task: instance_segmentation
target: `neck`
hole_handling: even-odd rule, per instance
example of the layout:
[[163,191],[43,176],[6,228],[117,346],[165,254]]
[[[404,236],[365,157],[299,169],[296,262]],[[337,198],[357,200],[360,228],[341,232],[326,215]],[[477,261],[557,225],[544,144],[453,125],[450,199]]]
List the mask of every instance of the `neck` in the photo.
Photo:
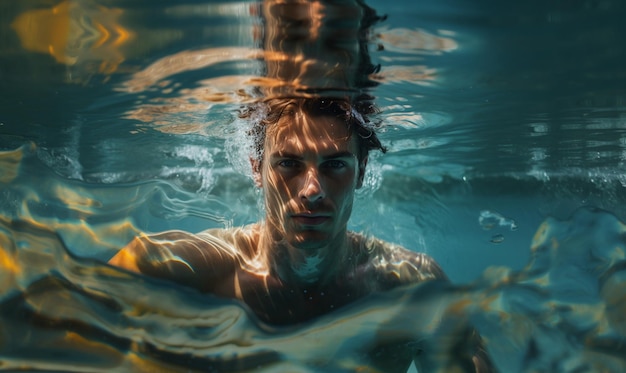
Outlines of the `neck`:
[[267,230],[260,240],[260,246],[266,254],[270,268],[283,282],[303,286],[322,285],[330,283],[339,273],[343,272],[342,267],[346,265],[346,259],[349,255],[349,246],[346,233],[342,234],[342,239],[325,246],[304,249],[295,247],[284,240],[277,241]]

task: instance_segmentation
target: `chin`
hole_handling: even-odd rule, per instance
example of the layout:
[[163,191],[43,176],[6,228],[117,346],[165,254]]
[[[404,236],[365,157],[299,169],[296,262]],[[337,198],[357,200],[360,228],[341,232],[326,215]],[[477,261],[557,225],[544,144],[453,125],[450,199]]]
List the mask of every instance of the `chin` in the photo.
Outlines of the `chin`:
[[306,233],[304,234],[299,234],[294,237],[290,240],[290,244],[294,247],[300,249],[306,250],[310,250],[319,249],[328,246],[330,241],[327,235],[323,234],[315,233],[310,234]]

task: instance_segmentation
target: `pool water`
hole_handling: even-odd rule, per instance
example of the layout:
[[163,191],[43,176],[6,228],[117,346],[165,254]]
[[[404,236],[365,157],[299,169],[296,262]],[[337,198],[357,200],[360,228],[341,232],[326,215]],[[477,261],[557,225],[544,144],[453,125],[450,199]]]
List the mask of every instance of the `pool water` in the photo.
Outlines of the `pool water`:
[[626,85],[625,4],[620,1],[536,1],[514,2],[446,0],[434,2],[366,2],[387,20],[377,23],[369,45],[372,62],[381,65],[373,90],[384,124],[380,137],[390,152],[372,156],[364,188],[358,193],[350,227],[435,257],[452,280],[452,285],[417,286],[398,294],[380,294],[305,325],[282,330],[260,323],[239,304],[199,294],[179,286],[118,271],[103,264],[138,233],[178,229],[195,232],[209,228],[238,226],[262,219],[260,192],[253,185],[247,165],[245,122],[237,118],[238,107],[254,99],[263,69],[259,56],[260,20],[257,2],[213,1],[40,1],[0,2],[0,370],[95,371],[352,371],[369,368],[362,352],[382,325],[390,332],[430,340],[441,349],[432,371],[452,371],[456,360],[448,342],[468,321],[478,329],[497,368],[503,372],[626,372],[626,227]]

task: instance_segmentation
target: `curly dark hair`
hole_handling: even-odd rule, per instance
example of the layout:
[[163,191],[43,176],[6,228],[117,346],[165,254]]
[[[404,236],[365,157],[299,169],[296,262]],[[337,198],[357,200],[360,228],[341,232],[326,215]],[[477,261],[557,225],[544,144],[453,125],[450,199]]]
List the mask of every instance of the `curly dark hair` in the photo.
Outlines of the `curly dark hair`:
[[252,138],[252,159],[262,161],[266,135],[268,126],[277,124],[287,106],[294,105],[305,113],[314,116],[323,115],[334,116],[345,122],[353,134],[357,135],[358,152],[357,156],[360,161],[368,156],[370,150],[379,150],[385,153],[387,149],[383,146],[378,137],[376,131],[380,126],[380,121],[371,121],[370,115],[378,113],[378,109],[368,100],[360,100],[354,105],[347,99],[318,97],[310,98],[300,97],[296,98],[277,98],[259,102],[255,104],[243,107],[239,117],[251,120],[251,127],[248,133]]

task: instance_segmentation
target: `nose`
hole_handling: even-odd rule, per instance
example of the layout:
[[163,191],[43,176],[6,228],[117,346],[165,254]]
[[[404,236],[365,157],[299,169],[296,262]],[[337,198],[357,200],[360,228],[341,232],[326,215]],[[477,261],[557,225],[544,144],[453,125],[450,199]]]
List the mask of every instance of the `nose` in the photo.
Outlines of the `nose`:
[[315,168],[310,168],[306,173],[304,177],[304,181],[300,193],[300,197],[305,200],[309,202],[314,202],[322,199],[325,197],[325,193],[324,189],[319,173]]

